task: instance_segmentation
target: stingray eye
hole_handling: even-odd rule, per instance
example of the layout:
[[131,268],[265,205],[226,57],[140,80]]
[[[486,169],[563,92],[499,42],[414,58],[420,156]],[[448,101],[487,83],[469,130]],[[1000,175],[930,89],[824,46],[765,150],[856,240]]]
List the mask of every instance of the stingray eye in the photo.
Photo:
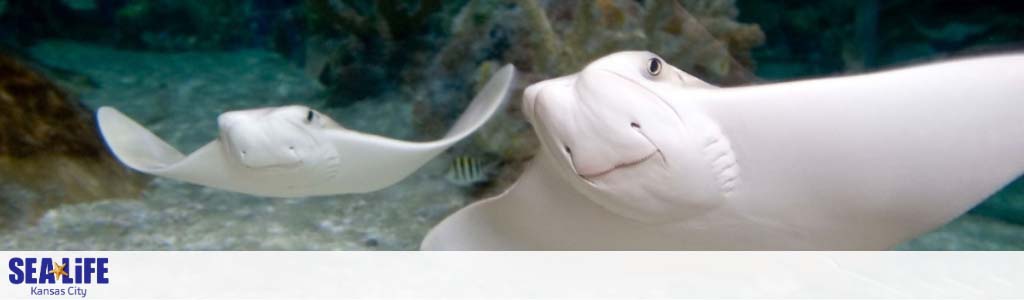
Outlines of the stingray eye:
[[312,123],[313,119],[315,118],[315,113],[311,110],[309,110],[306,116],[306,123]]
[[564,146],[564,151],[569,155],[573,154],[572,153],[571,148],[567,147],[569,146]]
[[651,58],[649,61],[648,65],[647,70],[650,75],[655,76],[659,75],[663,67],[662,65],[662,61],[658,58]]

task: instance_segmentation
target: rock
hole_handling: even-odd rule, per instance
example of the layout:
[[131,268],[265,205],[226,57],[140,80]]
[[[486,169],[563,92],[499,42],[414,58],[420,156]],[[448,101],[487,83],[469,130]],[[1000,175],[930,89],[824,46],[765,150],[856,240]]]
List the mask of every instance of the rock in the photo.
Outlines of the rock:
[[409,1],[383,0],[375,1],[348,1],[308,0],[306,5],[309,35],[316,39],[336,45],[327,57],[308,57],[324,67],[319,77],[332,94],[328,101],[329,106],[340,107],[360,101],[386,98],[385,92],[396,89],[406,82],[410,73],[405,71],[422,64],[431,53],[436,52],[440,36],[444,36],[447,23],[464,1],[431,0]]
[[138,196],[148,179],[123,167],[109,153],[100,139],[91,113],[48,79],[10,56],[0,54],[0,108],[0,164],[0,189],[5,191],[0,199],[0,206],[4,207],[0,221],[0,228],[12,228],[33,221],[49,209],[63,203],[92,201],[101,199]]

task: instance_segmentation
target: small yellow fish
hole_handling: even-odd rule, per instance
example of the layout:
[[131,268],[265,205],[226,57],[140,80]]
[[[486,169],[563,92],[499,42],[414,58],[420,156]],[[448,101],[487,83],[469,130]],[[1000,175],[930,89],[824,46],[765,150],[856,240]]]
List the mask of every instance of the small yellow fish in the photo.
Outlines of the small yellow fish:
[[463,186],[469,186],[488,181],[488,175],[490,167],[482,164],[481,161],[473,157],[464,155],[461,155],[454,158],[445,177],[450,182],[456,185]]

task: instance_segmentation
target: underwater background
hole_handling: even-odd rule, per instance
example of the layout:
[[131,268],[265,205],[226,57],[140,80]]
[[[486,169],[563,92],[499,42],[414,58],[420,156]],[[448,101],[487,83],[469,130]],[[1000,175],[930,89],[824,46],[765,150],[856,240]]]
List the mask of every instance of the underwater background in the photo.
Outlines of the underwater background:
[[[605,0],[583,1],[531,0],[378,0],[0,0],[0,237],[0,250],[413,250],[426,232],[444,217],[471,202],[500,192],[515,180],[539,144],[519,110],[522,88],[531,83],[577,71],[590,60],[621,50],[651,50],[683,70],[715,84],[730,86],[857,73],[964,56],[1024,49],[1024,3],[1017,1],[969,1]],[[514,63],[521,72],[508,108],[479,131],[396,185],[374,193],[286,199],[255,197],[139,174],[124,167],[109,154],[96,130],[93,114],[98,106],[115,106],[187,154],[217,136],[216,116],[223,111],[301,103],[320,110],[351,129],[403,139],[427,140],[442,136],[482,83],[503,63]],[[902,250],[1024,250],[1024,180],[1018,179],[964,216],[941,228],[895,248]],[[448,177],[452,160],[466,157],[486,168],[473,179]]]

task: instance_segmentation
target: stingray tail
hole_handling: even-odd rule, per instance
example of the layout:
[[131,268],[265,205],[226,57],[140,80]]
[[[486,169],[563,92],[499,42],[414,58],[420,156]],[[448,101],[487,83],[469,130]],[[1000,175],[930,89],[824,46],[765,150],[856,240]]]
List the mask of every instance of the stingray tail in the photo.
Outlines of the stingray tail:
[[184,155],[138,123],[112,107],[100,107],[97,112],[97,121],[103,138],[111,151],[119,161],[132,168],[147,173],[164,168],[183,159]]

